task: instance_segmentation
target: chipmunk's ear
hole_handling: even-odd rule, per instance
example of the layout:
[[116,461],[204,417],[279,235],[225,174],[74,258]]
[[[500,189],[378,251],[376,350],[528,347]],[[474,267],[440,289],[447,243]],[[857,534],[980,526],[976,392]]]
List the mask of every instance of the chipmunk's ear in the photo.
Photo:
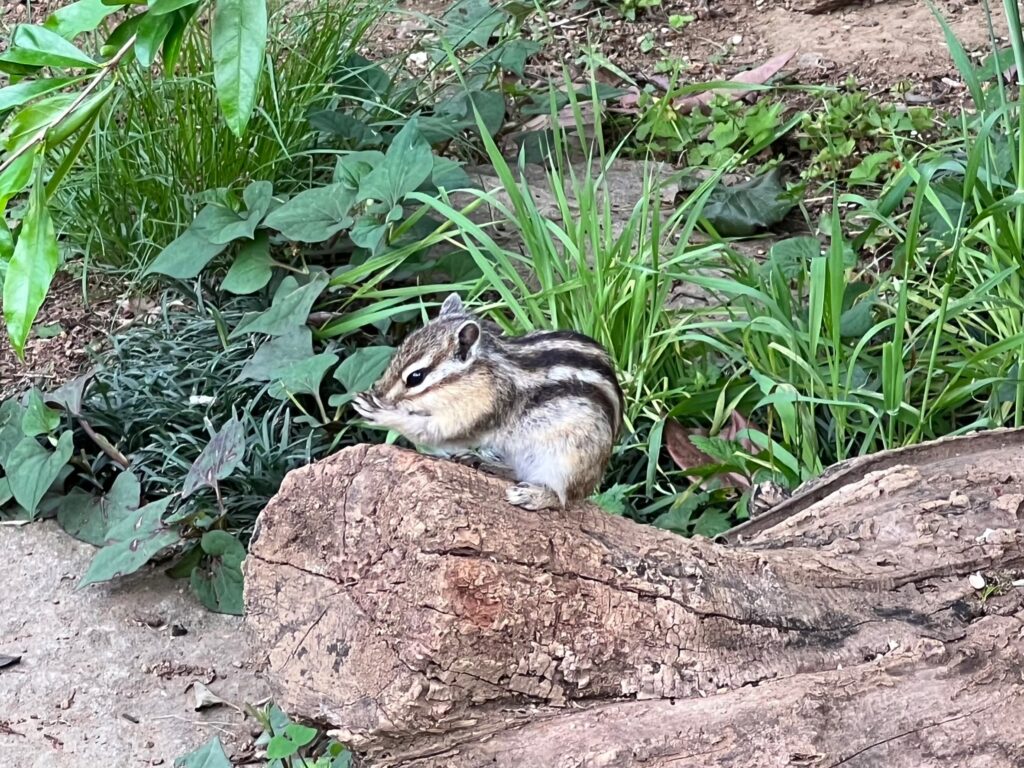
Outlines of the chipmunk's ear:
[[468,320],[459,327],[457,334],[457,348],[456,355],[459,360],[466,361],[474,353],[481,334],[481,329],[479,323],[475,320]]
[[460,296],[456,293],[452,293],[446,298],[441,307],[439,317],[464,314],[465,312]]

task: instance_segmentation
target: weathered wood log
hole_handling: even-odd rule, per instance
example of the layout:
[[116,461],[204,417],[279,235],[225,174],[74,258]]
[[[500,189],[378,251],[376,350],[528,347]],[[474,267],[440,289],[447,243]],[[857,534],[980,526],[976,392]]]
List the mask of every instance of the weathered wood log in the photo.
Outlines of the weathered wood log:
[[[290,474],[261,517],[245,568],[247,619],[278,703],[293,715],[329,726],[371,766],[887,766],[1007,766],[1024,764],[1024,609],[1015,581],[1022,572],[1021,512],[1024,507],[1024,431],[1002,431],[941,442],[944,448],[893,453],[878,472],[834,474],[783,520],[734,547],[680,537],[584,506],[563,512],[528,512],[505,504],[502,481],[462,466],[394,448],[358,446]],[[979,572],[989,585],[979,591],[969,580]]]

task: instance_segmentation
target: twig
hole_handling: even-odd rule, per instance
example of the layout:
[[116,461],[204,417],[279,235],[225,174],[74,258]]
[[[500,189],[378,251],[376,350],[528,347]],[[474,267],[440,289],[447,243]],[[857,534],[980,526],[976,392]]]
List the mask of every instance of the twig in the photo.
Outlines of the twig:
[[134,45],[137,35],[132,35],[126,43],[107,61],[96,75],[83,90],[79,96],[52,121],[45,126],[30,140],[9,155],[0,166],[0,174],[7,170],[11,165],[31,148],[45,140],[47,132],[54,126],[58,124],[75,111],[117,65],[123,57]]
[[130,462],[122,453],[105,438],[94,431],[88,421],[78,416],[77,420],[79,424],[86,433],[109,458],[126,470],[130,468]]

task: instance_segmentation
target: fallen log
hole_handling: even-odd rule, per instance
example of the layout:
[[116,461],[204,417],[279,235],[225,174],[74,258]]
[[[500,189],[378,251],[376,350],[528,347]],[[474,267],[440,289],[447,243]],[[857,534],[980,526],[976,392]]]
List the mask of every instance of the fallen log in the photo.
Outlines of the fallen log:
[[790,500],[790,515],[730,546],[688,539],[584,506],[562,512],[529,512],[503,502],[503,481],[460,465],[385,446],[351,448],[290,474],[261,516],[245,568],[247,622],[278,704],[292,715],[331,727],[365,766],[890,766],[1007,766],[1024,764],[1024,614],[1017,580],[1022,573],[1021,516],[1024,505],[1024,431],[1003,430],[940,442],[945,448],[894,452],[873,471],[834,473],[813,492]]

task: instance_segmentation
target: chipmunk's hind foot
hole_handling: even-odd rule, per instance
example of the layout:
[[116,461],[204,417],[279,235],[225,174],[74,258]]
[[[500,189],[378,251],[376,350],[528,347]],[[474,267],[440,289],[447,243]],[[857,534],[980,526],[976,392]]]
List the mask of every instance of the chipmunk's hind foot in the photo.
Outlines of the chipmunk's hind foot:
[[563,507],[559,498],[552,490],[543,487],[521,482],[506,488],[506,498],[509,503],[515,506],[533,511]]

